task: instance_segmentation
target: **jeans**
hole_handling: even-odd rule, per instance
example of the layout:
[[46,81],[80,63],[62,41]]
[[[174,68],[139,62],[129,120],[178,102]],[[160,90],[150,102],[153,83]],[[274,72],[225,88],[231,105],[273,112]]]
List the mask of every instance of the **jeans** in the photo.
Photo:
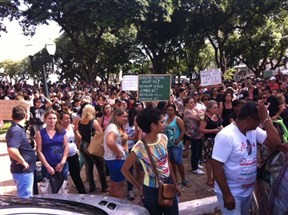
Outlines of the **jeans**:
[[85,160],[86,163],[87,161],[87,167],[88,167],[87,171],[88,175],[88,181],[90,190],[95,190],[96,188],[96,186],[94,180],[93,169],[95,163],[100,181],[101,187],[101,191],[105,191],[108,187],[106,179],[105,162],[105,161],[103,158],[83,153]]
[[202,153],[202,139],[190,139],[191,143],[191,163],[192,171],[193,171],[198,169],[198,165],[201,153]]
[[143,197],[144,195],[143,202],[143,206],[148,210],[151,215],[163,215],[161,214],[168,215],[177,215],[179,214],[178,201],[177,197],[175,196],[172,207],[162,207],[157,204],[158,194],[159,188],[154,188],[143,185]]
[[251,196],[247,197],[244,197],[234,196],[235,202],[235,209],[233,210],[229,210],[226,208],[224,208],[224,203],[222,194],[216,193],[219,204],[220,202],[221,210],[223,215],[248,215],[250,214],[250,210],[252,202],[252,198]]
[[69,169],[70,175],[73,181],[75,186],[79,193],[84,194],[86,193],[84,185],[82,180],[80,176],[80,172],[79,157],[77,153],[76,154],[67,158]]
[[12,173],[13,178],[16,184],[17,190],[17,195],[20,197],[24,198],[28,198],[32,196],[33,196],[33,190],[34,176],[34,172],[30,172],[32,173],[23,173],[15,174],[17,173]]

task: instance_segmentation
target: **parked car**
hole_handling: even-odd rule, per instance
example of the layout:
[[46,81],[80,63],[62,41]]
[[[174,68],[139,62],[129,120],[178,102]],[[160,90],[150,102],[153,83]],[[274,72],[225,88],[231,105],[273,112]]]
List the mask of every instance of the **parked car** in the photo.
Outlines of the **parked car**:
[[258,168],[257,177],[257,181],[255,185],[255,189],[253,193],[252,200],[252,207],[251,214],[256,215],[281,215],[288,214],[288,159],[287,153],[283,151],[274,151],[267,159],[261,167],[262,168]]
[[80,215],[84,214],[103,215],[144,215],[149,215],[148,211],[144,208],[127,201],[115,198],[84,194],[69,194],[65,195],[57,194],[45,194],[41,195],[37,195],[29,199],[25,199],[13,196],[6,195],[0,196],[0,215],[12,215],[18,214],[33,215],[37,214],[62,215]]

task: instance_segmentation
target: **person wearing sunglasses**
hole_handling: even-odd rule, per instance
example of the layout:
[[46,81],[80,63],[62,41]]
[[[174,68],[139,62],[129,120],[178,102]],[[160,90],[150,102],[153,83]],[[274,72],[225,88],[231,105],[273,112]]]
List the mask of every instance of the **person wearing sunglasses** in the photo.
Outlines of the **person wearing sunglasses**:
[[[278,132],[268,114],[267,108],[262,100],[259,100],[258,103],[251,101],[246,102],[242,107],[235,121],[224,128],[216,135],[212,155],[212,167],[215,180],[216,180],[215,191],[222,210],[222,214],[249,214],[252,200],[252,192],[256,181],[257,167],[257,144],[264,144],[270,147],[278,147],[282,143]],[[265,130],[264,130],[259,127],[260,123],[262,124]]]

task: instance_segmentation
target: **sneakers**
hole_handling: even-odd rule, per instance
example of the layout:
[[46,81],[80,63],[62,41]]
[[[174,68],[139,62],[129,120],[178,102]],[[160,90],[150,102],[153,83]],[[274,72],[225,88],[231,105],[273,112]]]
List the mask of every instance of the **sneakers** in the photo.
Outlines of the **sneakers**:
[[128,191],[128,199],[130,200],[134,200],[135,198],[133,191]]
[[184,179],[186,180],[183,180],[181,184],[186,187],[190,187],[189,182],[188,184],[188,180]]
[[198,165],[198,169],[203,169],[203,166],[199,164]]
[[193,170],[192,173],[194,174],[203,175],[204,173],[205,172],[199,169],[195,169],[197,170]]

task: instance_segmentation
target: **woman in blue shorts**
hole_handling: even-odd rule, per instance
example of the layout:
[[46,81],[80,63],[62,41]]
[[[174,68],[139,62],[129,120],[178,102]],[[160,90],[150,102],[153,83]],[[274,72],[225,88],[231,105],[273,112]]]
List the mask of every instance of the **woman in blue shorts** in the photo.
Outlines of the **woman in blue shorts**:
[[104,139],[104,158],[108,167],[110,174],[110,185],[109,196],[120,198],[124,198],[123,189],[125,182],[125,178],[121,172],[121,169],[126,159],[128,152],[128,143],[127,145],[128,136],[125,131],[124,126],[128,121],[128,115],[127,111],[121,108],[117,108],[113,113],[110,123],[105,130]]

